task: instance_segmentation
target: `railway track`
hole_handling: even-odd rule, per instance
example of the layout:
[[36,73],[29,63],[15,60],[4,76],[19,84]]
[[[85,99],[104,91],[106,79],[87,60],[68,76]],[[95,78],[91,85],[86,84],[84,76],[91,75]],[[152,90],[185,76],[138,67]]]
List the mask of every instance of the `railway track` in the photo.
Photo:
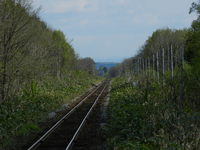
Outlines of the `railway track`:
[[73,149],[73,146],[76,145],[80,134],[82,130],[86,130],[84,128],[91,115],[95,110],[95,106],[97,105],[99,100],[104,96],[105,96],[105,91],[107,88],[109,81],[104,81],[97,87],[93,90],[82,100],[72,109],[65,115],[56,123],[41,137],[26,150],[69,150]]

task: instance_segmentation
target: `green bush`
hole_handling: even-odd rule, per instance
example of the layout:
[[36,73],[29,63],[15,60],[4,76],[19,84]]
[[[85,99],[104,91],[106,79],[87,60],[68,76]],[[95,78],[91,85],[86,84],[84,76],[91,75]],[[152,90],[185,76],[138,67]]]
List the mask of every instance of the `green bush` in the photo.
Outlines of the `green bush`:
[[[101,79],[97,77],[91,76],[86,73],[82,72],[74,72],[64,80],[60,81],[53,79],[48,79],[42,83],[38,83],[35,81],[33,81],[23,89],[21,91],[19,95],[15,96],[4,102],[0,106],[0,148],[7,149],[11,149],[15,147],[19,144],[17,139],[27,137],[34,133],[41,131],[40,123],[47,120],[48,113],[54,111],[59,108],[62,104],[70,102],[70,100],[86,91],[87,88],[91,87],[91,85],[100,81]],[[21,139],[21,145],[23,143]]]
[[142,149],[153,150],[180,150],[184,149],[191,150],[197,149],[200,145],[200,112],[196,111],[185,111],[185,107],[179,107],[176,102],[169,100],[170,91],[167,86],[165,87],[156,83],[140,83],[136,86],[131,82],[127,83],[125,78],[118,78],[113,81],[112,85],[111,96],[109,107],[108,137],[108,141],[110,149],[114,149],[127,150],[131,149],[136,150],[144,150]]

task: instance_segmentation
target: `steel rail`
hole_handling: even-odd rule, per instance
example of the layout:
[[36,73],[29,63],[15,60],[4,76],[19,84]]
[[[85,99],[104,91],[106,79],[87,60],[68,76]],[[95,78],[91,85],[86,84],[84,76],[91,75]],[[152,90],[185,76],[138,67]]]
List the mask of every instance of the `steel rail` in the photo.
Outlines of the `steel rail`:
[[71,140],[67,146],[65,150],[71,150],[71,149],[73,145],[73,144],[77,138],[81,130],[85,124],[89,116],[96,105],[98,101],[103,93],[107,86],[107,84],[106,84],[101,92],[98,96],[88,112],[82,121],[75,133]]
[[45,134],[38,139],[35,143],[30,146],[27,150],[33,150],[37,148],[52,132],[56,130],[59,125],[73,113],[76,109],[80,107],[83,103],[84,102],[93,94],[99,89],[104,82],[100,83],[98,87],[88,95],[80,102],[73,108],[64,116],[49,129]]

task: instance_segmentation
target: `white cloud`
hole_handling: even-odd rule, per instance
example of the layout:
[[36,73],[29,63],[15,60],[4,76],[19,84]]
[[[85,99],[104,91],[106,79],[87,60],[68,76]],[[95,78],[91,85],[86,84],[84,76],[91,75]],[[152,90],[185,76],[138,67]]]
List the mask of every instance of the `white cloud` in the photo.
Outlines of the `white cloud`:
[[95,0],[56,0],[56,3],[55,0],[35,0],[35,3],[39,5],[42,5],[43,8],[46,13],[57,13],[74,12],[85,12],[96,11],[98,8],[98,6]]

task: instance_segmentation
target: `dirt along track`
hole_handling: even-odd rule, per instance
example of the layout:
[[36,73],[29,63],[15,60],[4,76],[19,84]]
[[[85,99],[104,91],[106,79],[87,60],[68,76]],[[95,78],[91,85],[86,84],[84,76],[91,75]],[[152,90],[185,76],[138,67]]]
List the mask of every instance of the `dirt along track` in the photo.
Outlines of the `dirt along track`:
[[50,132],[35,142],[32,146],[27,149],[30,150],[67,150],[72,149],[79,150],[77,149],[83,150],[85,149],[90,150],[88,149],[95,150],[103,150],[104,148],[104,140],[102,136],[101,135],[100,129],[101,119],[102,121],[101,114],[101,105],[107,94],[108,89],[109,81],[106,80],[95,89],[82,101],[78,104],[79,106],[68,115],[60,120],[60,123]]

